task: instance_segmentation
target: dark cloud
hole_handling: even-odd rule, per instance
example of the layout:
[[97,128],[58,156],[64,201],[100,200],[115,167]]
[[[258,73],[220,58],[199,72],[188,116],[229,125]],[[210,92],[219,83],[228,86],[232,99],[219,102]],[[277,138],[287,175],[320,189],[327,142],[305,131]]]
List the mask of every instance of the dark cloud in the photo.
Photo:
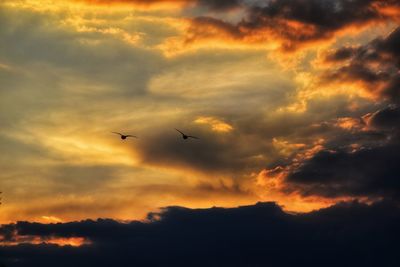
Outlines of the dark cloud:
[[[249,2],[242,2],[241,7],[246,11],[246,15],[241,21],[236,24],[230,24],[217,18],[201,19],[197,18],[193,20],[193,26],[189,29],[188,40],[193,41],[197,39],[210,38],[210,35],[219,35],[223,38],[228,36],[238,41],[251,42],[266,42],[274,40],[279,40],[283,49],[288,50],[293,50],[305,44],[322,40],[330,39],[338,32],[353,27],[360,27],[372,22],[394,20],[399,17],[399,4],[393,1],[361,0],[341,0],[337,1],[331,0],[322,1],[314,0],[309,1],[301,0],[273,0],[262,3],[263,5],[257,1]],[[203,32],[211,27],[219,30],[215,32],[209,30],[209,35],[204,35]],[[387,14],[382,11],[383,7],[395,10],[391,13]]]
[[[400,117],[400,108],[391,106],[374,113],[368,116],[366,122],[371,130],[364,130],[352,133],[348,136],[338,136],[326,145],[325,149],[317,153],[310,158],[305,160],[300,166],[292,169],[287,176],[287,182],[304,195],[319,195],[328,197],[349,196],[360,196],[399,199],[400,195],[400,179],[397,177],[400,170],[398,163],[400,159],[399,125]],[[358,148],[354,149],[354,143]]]
[[197,3],[201,5],[207,6],[215,10],[225,10],[234,8],[239,7],[241,0],[197,0]]
[[321,151],[314,156],[298,169],[289,175],[287,179],[288,182],[299,183],[303,185],[302,191],[304,195],[321,195],[329,197],[346,196],[395,197],[400,198],[400,179],[397,177],[400,170],[398,163],[400,159],[400,145],[385,146],[360,150],[352,153],[347,151]]
[[149,223],[140,222],[122,223],[106,219],[54,224],[43,224],[24,222],[1,226],[1,232],[8,241],[13,234],[42,237],[83,237],[91,240],[92,244],[79,247],[61,246],[45,244],[34,245],[30,244],[21,244],[17,246],[0,246],[1,259],[8,266],[179,266],[336,266],[340,265],[359,266],[394,266],[397,262],[396,242],[399,237],[400,210],[398,206],[388,202],[376,203],[370,206],[356,202],[339,204],[329,208],[305,214],[296,215],[285,213],[275,203],[258,203],[257,205],[234,208],[189,209],[180,207],[171,207],[164,209],[159,213],[152,213],[148,215]]
[[[238,177],[245,173],[250,173],[259,169],[265,161],[260,162],[254,159],[254,155],[259,155],[265,153],[271,149],[271,143],[267,142],[258,146],[251,146],[250,141],[240,134],[240,129],[225,133],[220,133],[208,130],[209,126],[188,125],[180,129],[187,133],[200,137],[200,140],[183,140],[180,134],[171,127],[169,132],[162,129],[168,129],[168,126],[164,125],[151,133],[136,146],[136,148],[142,160],[148,164],[163,166],[185,168],[208,174],[212,177],[222,175],[234,176]],[[169,123],[172,125],[184,125],[184,122]]]
[[347,60],[351,58],[360,50],[354,47],[342,47],[327,55],[326,56],[325,61],[330,62],[341,62],[345,60]]
[[367,90],[377,95],[393,101],[398,102],[400,98],[399,87],[400,89],[400,28],[397,28],[385,38],[378,38],[365,45],[354,47],[347,47],[341,48],[327,55],[325,61],[333,64],[340,63],[341,65],[336,68],[333,68],[323,75],[322,81],[327,82],[363,82]]
[[89,3],[100,4],[116,4],[120,3],[131,4],[145,5],[145,6],[157,4],[162,4],[166,3],[171,4],[182,4],[186,5],[193,4],[199,6],[203,6],[211,9],[217,11],[222,11],[234,8],[239,7],[242,0],[79,0],[84,1]]
[[[283,37],[293,42],[293,44],[286,44],[287,48],[297,42],[304,42],[319,39],[324,39],[330,36],[335,31],[349,26],[355,24],[361,24],[371,20],[377,19],[379,16],[378,12],[371,7],[372,1],[359,0],[353,1],[342,0],[340,1],[322,1],[314,0],[310,1],[298,0],[295,1],[285,0],[270,1],[268,6],[261,8],[251,8],[248,20],[239,25],[252,29],[257,29],[265,27],[270,28],[274,28],[277,21],[279,26],[285,26],[279,30],[279,34]],[[300,23],[297,29],[289,24],[286,24],[287,20]]]
[[242,34],[240,30],[236,26],[218,19],[210,17],[203,16],[201,17],[196,17],[191,20],[191,25],[188,31],[190,33],[186,37],[186,42],[191,42],[195,41],[199,39],[206,39],[214,37],[215,33],[212,29],[218,29],[219,34],[227,36],[225,37],[238,39],[242,38]]
[[400,108],[395,106],[391,106],[389,107],[378,111],[373,114],[369,122],[371,126],[382,129],[394,130],[398,130],[400,125]]
[[358,64],[354,62],[350,65],[340,68],[340,70],[330,73],[329,76],[323,78],[330,80],[329,81],[333,80],[340,81],[362,81],[370,84],[374,84],[377,89],[377,83],[382,82],[387,82],[390,78],[390,74],[386,72],[377,72],[362,64]]

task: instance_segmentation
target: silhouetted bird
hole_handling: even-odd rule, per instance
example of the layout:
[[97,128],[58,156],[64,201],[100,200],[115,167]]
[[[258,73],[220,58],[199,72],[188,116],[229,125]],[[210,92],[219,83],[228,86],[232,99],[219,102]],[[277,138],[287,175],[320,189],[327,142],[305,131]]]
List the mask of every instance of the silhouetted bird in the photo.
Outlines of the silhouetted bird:
[[112,132],[112,133],[120,135],[120,138],[123,140],[127,139],[128,137],[137,138],[139,137],[132,135],[127,135],[116,132]]
[[174,130],[179,131],[177,132],[181,133],[183,139],[185,139],[185,140],[189,138],[197,139],[201,139],[200,138],[193,136],[184,134],[184,133],[177,129]]

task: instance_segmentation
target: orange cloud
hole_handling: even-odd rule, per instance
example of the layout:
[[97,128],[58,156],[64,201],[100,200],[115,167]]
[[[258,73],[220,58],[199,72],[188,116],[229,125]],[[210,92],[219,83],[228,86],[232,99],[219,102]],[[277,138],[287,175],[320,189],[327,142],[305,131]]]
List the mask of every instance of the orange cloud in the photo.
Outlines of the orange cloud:
[[349,117],[345,117],[341,118],[338,118],[335,124],[335,126],[339,127],[343,129],[350,130],[359,130],[365,127],[365,126],[362,120],[360,119],[353,118]]
[[328,70],[324,71],[320,78],[320,86],[336,86],[356,87],[360,91],[364,92],[364,96],[374,100],[381,99],[397,100],[399,96],[397,89],[400,81],[400,74],[398,62],[400,55],[398,51],[398,43],[400,39],[400,28],[398,27],[387,36],[383,38],[377,38],[365,45],[355,46],[346,46],[336,50],[330,51],[319,60],[325,63],[324,65],[328,65]]
[[[398,3],[389,1],[375,2],[377,1],[368,2],[359,0],[351,2],[345,1],[338,1],[338,7],[333,7],[314,1],[307,2],[297,1],[273,1],[267,6],[262,8],[254,6],[240,6],[246,11],[247,16],[237,23],[231,23],[217,17],[201,16],[189,20],[190,24],[180,42],[183,50],[193,47],[197,43],[209,42],[213,43],[224,42],[228,48],[232,43],[239,43],[243,45],[270,47],[272,42],[273,47],[279,46],[283,52],[292,52],[304,48],[317,45],[324,42],[329,42],[337,37],[350,33],[354,34],[360,32],[372,24],[397,20],[400,15]],[[301,12],[301,10],[314,10],[315,14],[311,12]]]
[[88,239],[81,237],[67,237],[41,236],[23,235],[19,235],[15,233],[11,240],[8,240],[4,237],[0,236],[0,246],[16,246],[20,244],[31,244],[35,245],[42,244],[51,244],[61,246],[66,246],[79,247],[83,245],[87,245],[92,243]]
[[287,175],[289,174],[288,169],[278,166],[278,167],[261,171],[256,177],[256,185],[254,189],[261,198],[265,201],[274,201],[283,207],[285,211],[298,212],[307,212],[331,206],[338,202],[352,200],[353,198],[348,197],[326,198],[318,196],[304,196],[292,187],[286,182]]

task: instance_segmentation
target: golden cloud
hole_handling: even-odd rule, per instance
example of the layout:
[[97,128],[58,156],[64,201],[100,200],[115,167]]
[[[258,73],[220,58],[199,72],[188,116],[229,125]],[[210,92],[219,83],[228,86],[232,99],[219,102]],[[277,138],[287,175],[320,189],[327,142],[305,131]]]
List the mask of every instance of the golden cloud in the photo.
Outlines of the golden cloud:
[[224,133],[231,132],[233,129],[233,127],[227,123],[223,121],[213,117],[201,116],[194,121],[194,122],[198,124],[202,124],[209,125],[213,131],[218,132]]

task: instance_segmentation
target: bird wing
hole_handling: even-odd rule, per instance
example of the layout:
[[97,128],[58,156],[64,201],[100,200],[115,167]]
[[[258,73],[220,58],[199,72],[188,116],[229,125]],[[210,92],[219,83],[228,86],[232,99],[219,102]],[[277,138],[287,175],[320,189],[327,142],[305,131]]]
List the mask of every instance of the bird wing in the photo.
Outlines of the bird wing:
[[110,132],[116,134],[123,136],[121,135],[124,135],[118,132]]
[[139,137],[132,135],[126,135],[126,137],[130,137],[137,138]]
[[201,139],[195,136],[192,136],[188,135],[189,138],[197,139]]
[[184,133],[179,130],[175,128],[175,130],[182,134],[182,135],[186,135]]

